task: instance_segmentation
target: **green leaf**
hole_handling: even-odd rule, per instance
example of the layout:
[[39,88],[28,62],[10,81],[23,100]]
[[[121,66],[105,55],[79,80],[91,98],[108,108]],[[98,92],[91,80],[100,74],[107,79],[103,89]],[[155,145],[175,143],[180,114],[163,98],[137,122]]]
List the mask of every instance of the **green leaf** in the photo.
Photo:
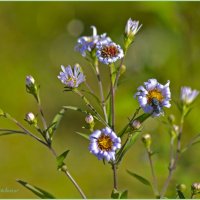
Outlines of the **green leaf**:
[[80,91],[82,91],[89,94],[93,97],[94,97],[94,98],[101,106],[101,102],[97,96],[93,93],[89,91],[81,89],[83,90]]
[[151,184],[148,180],[141,176],[128,170],[127,169],[127,173],[131,175],[132,176],[145,185],[150,186],[151,186]]
[[127,140],[127,141],[118,152],[117,155],[117,163],[119,163],[122,159],[126,153],[133,145],[137,140],[141,133],[142,132],[138,131],[133,134],[131,134]]
[[16,130],[4,129],[0,129],[0,133],[1,131],[0,136],[10,135],[13,134],[18,134],[16,133],[21,134],[27,134],[25,132]]
[[185,199],[185,197],[183,193],[179,190],[177,190],[177,194],[180,200],[181,199]]
[[57,168],[58,170],[62,168],[63,165],[65,165],[64,161],[70,150],[67,150],[64,152],[56,158],[57,160]]
[[128,190],[126,190],[122,192],[115,189],[114,188],[111,194],[111,198],[114,199],[127,199],[128,197]]
[[49,132],[51,140],[52,140],[54,132],[55,132],[59,125],[61,120],[64,115],[65,111],[64,107],[63,110],[62,108],[59,112],[54,118],[50,126],[47,130]]
[[43,199],[56,199],[53,195],[49,193],[44,190],[30,184],[26,182],[21,180],[17,180],[18,184],[19,183],[26,188],[34,193],[34,194]]
[[77,134],[88,140],[89,140],[89,135],[85,134],[86,133],[76,132]]

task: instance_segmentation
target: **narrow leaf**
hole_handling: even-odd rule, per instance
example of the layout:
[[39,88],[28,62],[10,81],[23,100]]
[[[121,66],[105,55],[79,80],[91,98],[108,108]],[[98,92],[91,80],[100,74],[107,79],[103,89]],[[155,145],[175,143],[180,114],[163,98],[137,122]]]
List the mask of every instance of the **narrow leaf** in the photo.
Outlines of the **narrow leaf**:
[[148,180],[141,176],[128,170],[127,169],[127,173],[131,175],[132,176],[145,185],[150,186],[151,186],[150,182]]
[[51,140],[52,140],[54,132],[55,132],[59,125],[61,120],[64,115],[65,111],[64,107],[63,110],[62,108],[59,112],[54,118],[50,126],[47,130],[49,132]]
[[26,188],[34,193],[34,194],[43,199],[56,199],[53,195],[48,192],[47,192],[44,190],[38,187],[32,185],[26,182],[21,180],[17,180],[18,184],[19,183]]
[[64,165],[64,161],[70,150],[67,150],[64,152],[56,158],[57,160],[57,168],[59,169]]
[[89,140],[89,135],[85,134],[86,133],[76,132],[77,134],[88,140]]
[[135,132],[133,135],[129,136],[128,140],[127,141],[118,152],[117,155],[117,163],[119,163],[122,159],[126,153],[133,145],[137,140],[141,133],[142,132],[137,131],[139,132]]
[[1,131],[0,136],[15,134],[27,134],[25,132],[16,130],[4,129],[0,129],[0,133]]

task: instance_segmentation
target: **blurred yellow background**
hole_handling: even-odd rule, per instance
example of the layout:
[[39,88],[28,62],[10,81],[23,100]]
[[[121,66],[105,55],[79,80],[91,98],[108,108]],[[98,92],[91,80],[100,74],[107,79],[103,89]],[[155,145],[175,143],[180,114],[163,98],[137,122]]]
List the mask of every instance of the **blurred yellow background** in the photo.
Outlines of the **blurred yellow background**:
[[[125,25],[129,17],[141,22],[143,26],[136,36],[136,40],[130,49],[125,60],[127,71],[117,92],[116,102],[117,118],[117,130],[123,127],[139,104],[133,97],[139,85],[151,78],[157,78],[161,83],[165,84],[167,80],[171,80],[171,87],[173,103],[171,108],[167,110],[168,114],[175,113],[178,121],[180,116],[174,102],[178,100],[181,86],[188,86],[200,90],[200,28],[199,24],[200,18],[200,2],[194,2],[0,2],[0,88],[1,94],[0,107],[26,125],[23,119],[27,112],[38,113],[34,99],[25,91],[25,75],[32,75],[41,86],[41,99],[46,118],[50,122],[63,105],[85,106],[75,94],[63,93],[63,86],[57,78],[60,70],[60,65],[72,65],[78,62],[83,68],[89,84],[93,85],[92,89],[97,90],[97,83],[90,66],[74,49],[78,37],[85,35],[91,35],[92,31],[90,26],[95,25],[100,34],[106,32],[117,43],[122,44]],[[27,136],[13,135],[0,137],[0,188],[7,188],[19,190],[12,193],[0,192],[0,198],[36,198],[36,196],[18,184],[15,180],[19,178],[48,191],[58,198],[81,198],[69,180],[61,173],[56,170],[56,163],[49,150]],[[53,145],[59,154],[65,150],[71,149],[66,162],[71,173],[80,185],[88,198],[109,198],[112,190],[112,171],[109,165],[105,165],[88,152],[88,141],[77,135],[74,131],[82,131],[81,127],[85,125],[84,118],[82,114],[71,111],[67,111],[59,128],[56,133]],[[118,171],[119,175],[119,189],[129,189],[129,198],[154,198],[151,188],[143,185],[126,173],[126,168],[151,180],[150,169],[142,142],[138,140],[131,150],[126,156]],[[148,119],[144,126],[144,132],[152,133],[153,141],[153,149],[158,152],[153,158],[160,189],[162,187],[168,172],[169,144],[169,135],[166,126],[162,124],[162,118]],[[175,185],[179,183],[186,183],[189,195],[191,183],[199,181],[200,159],[199,154],[200,146],[196,145],[186,152],[182,156],[167,193],[167,197],[175,197]],[[200,111],[200,100],[198,99],[184,126],[183,143],[187,143],[189,139],[200,131],[199,115]],[[104,88],[108,88],[108,71],[107,66],[102,65],[100,70],[103,75]],[[16,127],[5,119],[0,119],[0,128],[14,128]]]

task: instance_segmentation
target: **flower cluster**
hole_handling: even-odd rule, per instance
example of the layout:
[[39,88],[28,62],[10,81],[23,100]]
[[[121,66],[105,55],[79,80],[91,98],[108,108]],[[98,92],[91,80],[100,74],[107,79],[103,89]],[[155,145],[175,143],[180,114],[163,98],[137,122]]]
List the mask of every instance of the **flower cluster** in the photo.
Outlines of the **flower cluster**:
[[136,99],[137,98],[140,105],[146,114],[147,113],[151,113],[153,117],[154,116],[160,116],[162,113],[163,115],[163,107],[167,107],[168,108],[172,105],[170,104],[171,94],[169,86],[170,82],[169,81],[164,85],[160,84],[156,79],[149,79],[148,82],[144,82],[144,86],[142,86],[138,87],[138,91],[135,95]]
[[74,88],[78,87],[81,83],[85,81],[85,77],[82,72],[81,68],[77,63],[72,70],[72,68],[69,64],[66,68],[62,65],[61,67],[62,71],[61,71],[59,76],[58,77],[61,81],[64,84],[69,88]]
[[87,56],[87,52],[92,52],[95,48],[97,43],[100,42],[104,43],[109,42],[112,40],[108,37],[107,37],[106,33],[105,33],[101,35],[97,35],[97,30],[95,26],[91,26],[91,27],[93,30],[93,35],[91,36],[83,36],[78,39],[77,44],[75,47],[75,50],[81,53],[82,56],[85,57]]
[[104,159],[105,159],[108,161],[114,161],[115,159],[115,152],[116,150],[121,148],[121,139],[118,137],[116,135],[109,127],[106,127],[105,129],[99,130],[94,131],[90,136],[90,141],[89,150],[92,154],[96,155],[99,160]]

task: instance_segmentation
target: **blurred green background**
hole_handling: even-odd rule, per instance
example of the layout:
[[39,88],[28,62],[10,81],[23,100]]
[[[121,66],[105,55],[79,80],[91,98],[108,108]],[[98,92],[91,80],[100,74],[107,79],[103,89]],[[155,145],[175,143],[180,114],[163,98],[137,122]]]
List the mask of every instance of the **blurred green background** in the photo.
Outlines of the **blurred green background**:
[[[99,34],[106,32],[116,43],[122,44],[124,28],[128,18],[139,20],[144,25],[136,37],[136,41],[130,49],[125,60],[127,71],[117,92],[116,102],[117,116],[117,130],[124,126],[138,105],[133,96],[138,86],[150,78],[156,78],[163,84],[170,80],[173,101],[178,100],[181,86],[189,86],[200,90],[200,28],[199,24],[200,18],[200,2],[195,2],[0,2],[0,88],[1,94],[0,107],[23,123],[25,113],[31,111],[37,114],[37,108],[34,100],[25,90],[25,76],[31,74],[41,86],[41,98],[46,118],[50,122],[62,105],[79,105],[84,106],[80,99],[69,93],[63,93],[63,86],[57,78],[61,65],[80,63],[86,74],[88,83],[92,85],[92,89],[97,90],[97,82],[89,65],[74,49],[78,37],[91,34],[90,25],[96,25]],[[27,181],[49,191],[58,198],[81,198],[69,180],[61,173],[56,170],[55,160],[47,149],[27,136],[14,135],[0,138],[0,188],[7,188],[19,190],[14,193],[8,193],[0,192],[0,198],[37,198],[33,194],[16,183],[17,178]],[[55,136],[54,147],[60,153],[67,149],[71,149],[67,161],[68,167],[74,177],[80,185],[88,198],[109,198],[112,188],[112,172],[109,165],[105,165],[88,152],[88,141],[77,135],[74,131],[82,131],[81,127],[85,125],[84,116],[79,113],[67,111]],[[129,198],[154,198],[151,189],[131,177],[126,172],[126,168],[151,180],[150,169],[142,142],[138,140],[124,160],[118,171],[119,175],[119,189],[129,189]],[[153,158],[160,189],[162,187],[168,172],[169,144],[169,135],[165,125],[161,124],[162,118],[148,119],[144,126],[144,132],[152,133],[153,141],[153,149],[158,152]],[[190,194],[190,184],[200,181],[199,171],[200,167],[199,144],[186,151],[182,156],[167,193],[167,197],[175,197],[175,184],[184,183],[188,186],[187,193]],[[200,100],[198,99],[184,126],[183,143],[187,143],[189,139],[200,131],[199,115],[200,111]],[[108,88],[108,67],[101,65],[104,83],[104,88]],[[0,128],[15,128],[15,126],[4,119],[0,119]],[[174,103],[172,103],[172,107],[167,110],[168,114],[175,113],[178,122],[180,115]]]

